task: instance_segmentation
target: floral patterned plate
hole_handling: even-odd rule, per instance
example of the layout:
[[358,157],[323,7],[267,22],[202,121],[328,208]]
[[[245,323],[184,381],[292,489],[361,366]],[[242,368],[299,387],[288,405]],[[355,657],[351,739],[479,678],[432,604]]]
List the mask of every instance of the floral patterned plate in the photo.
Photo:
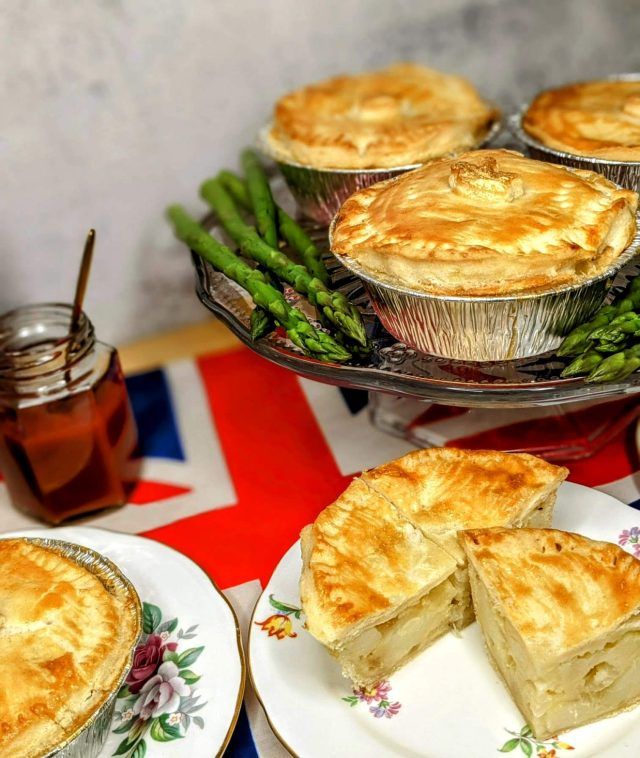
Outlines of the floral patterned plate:
[[[396,674],[369,690],[352,690],[330,655],[304,630],[304,615],[299,606],[298,582],[301,566],[299,542],[284,555],[256,606],[251,625],[248,656],[249,674],[274,731],[290,753],[308,758],[368,756],[427,756],[431,758],[482,758],[508,752],[515,758],[570,758],[640,756],[640,708],[543,742],[535,739],[488,660],[476,622],[458,637],[447,635]],[[640,558],[640,513],[608,495],[577,484],[564,483],[559,490],[554,527],[617,543]]]
[[12,535],[44,537],[66,540],[92,548],[112,559],[134,584],[143,603],[143,634],[134,659],[134,666],[119,694],[111,733],[99,758],[116,755],[125,758],[182,758],[187,755],[208,758],[222,755],[236,723],[244,692],[245,666],[236,617],[228,602],[203,571],[188,558],[168,547],[148,539],[88,527],[63,527],[52,529],[34,529],[17,532]]

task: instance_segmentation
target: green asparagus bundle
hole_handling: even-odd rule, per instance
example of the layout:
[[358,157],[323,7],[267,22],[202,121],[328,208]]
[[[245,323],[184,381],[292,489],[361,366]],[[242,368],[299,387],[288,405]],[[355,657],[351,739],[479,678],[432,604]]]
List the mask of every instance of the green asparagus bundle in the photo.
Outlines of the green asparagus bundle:
[[256,304],[271,314],[276,321],[284,327],[290,339],[304,351],[323,361],[344,362],[352,356],[328,334],[314,328],[302,313],[289,305],[281,293],[267,282],[262,272],[252,268],[230,250],[212,237],[180,205],[173,205],[167,211],[167,216],[174,228],[174,234],[194,251],[211,263],[214,267],[247,290]]
[[312,276],[305,267],[294,263],[283,253],[267,245],[254,229],[244,222],[231,197],[218,179],[210,179],[201,186],[201,195],[214,209],[222,225],[244,254],[270,269],[280,279],[287,282],[298,292],[307,296],[311,304],[317,307],[321,315],[337,327],[348,337],[363,346],[367,347],[367,337],[358,309],[350,303],[342,293],[330,290],[317,278]]
[[[327,285],[329,284],[329,276],[318,249],[311,239],[298,223],[281,208],[276,205],[279,234],[299,255],[304,265],[311,274]],[[247,211],[255,213],[247,185],[241,178],[229,171],[221,171],[218,175],[218,179],[235,201]]]

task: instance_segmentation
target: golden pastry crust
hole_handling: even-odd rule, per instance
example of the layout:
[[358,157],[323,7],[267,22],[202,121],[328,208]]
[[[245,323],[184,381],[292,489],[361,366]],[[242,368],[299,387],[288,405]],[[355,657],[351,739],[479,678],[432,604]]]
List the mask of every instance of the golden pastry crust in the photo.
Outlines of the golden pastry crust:
[[323,510],[314,523],[306,527],[301,534],[303,562],[300,590],[308,629],[317,639],[332,647],[359,632],[363,623],[367,626],[380,623],[407,601],[421,596],[454,572],[456,565],[451,557],[426,538],[405,519],[383,498],[374,492],[357,478],[334,503]]
[[14,758],[33,758],[45,754],[74,733],[107,698],[123,674],[125,663],[139,633],[138,606],[128,594],[108,590],[97,577],[73,561],[47,548],[22,539],[0,539],[0,755],[10,755]]
[[617,626],[640,609],[640,562],[617,545],[591,540],[583,536],[551,529],[510,529],[494,528],[461,532],[459,536],[469,560],[490,597],[513,626],[529,648],[535,648],[535,658],[549,656],[558,659],[572,655],[577,647]]
[[593,81],[574,84],[543,92],[536,97],[527,111],[523,120],[523,126],[526,132],[548,147],[578,155],[603,159],[633,162],[640,161],[640,81]]
[[588,280],[606,270],[632,241],[636,230],[637,193],[619,188],[599,174],[536,161],[508,150],[484,150],[467,152],[455,158],[442,158],[421,168],[357,192],[346,200],[336,217],[331,234],[331,250],[356,260],[364,270],[389,283],[435,295],[454,296],[503,296],[547,290]]
[[280,158],[317,168],[356,169],[397,167],[423,162],[429,159],[476,146],[484,139],[499,113],[481,98],[471,84],[461,77],[446,74],[414,64],[397,64],[383,70],[350,76],[341,76],[317,83],[285,95],[276,103],[273,126],[267,138],[270,149]]
[[482,450],[466,450],[446,447],[418,450],[374,469],[363,472],[362,479],[377,492],[381,494],[415,525],[429,536],[479,527],[519,525],[553,492],[568,475],[568,469],[554,465],[532,455]]

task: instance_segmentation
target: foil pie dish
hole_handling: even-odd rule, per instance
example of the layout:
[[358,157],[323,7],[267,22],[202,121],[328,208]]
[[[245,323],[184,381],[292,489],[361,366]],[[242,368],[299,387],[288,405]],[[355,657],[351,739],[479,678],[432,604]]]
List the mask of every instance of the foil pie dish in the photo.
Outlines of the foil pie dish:
[[[494,362],[526,358],[553,351],[571,329],[588,319],[604,301],[618,272],[635,258],[640,248],[640,226],[631,243],[607,269],[591,279],[555,289],[503,297],[453,296],[429,294],[392,283],[366,270],[353,258],[332,252],[337,260],[361,280],[370,298],[372,306],[385,329],[402,343],[421,352],[451,359],[476,362]],[[329,230],[330,245],[335,220]]]

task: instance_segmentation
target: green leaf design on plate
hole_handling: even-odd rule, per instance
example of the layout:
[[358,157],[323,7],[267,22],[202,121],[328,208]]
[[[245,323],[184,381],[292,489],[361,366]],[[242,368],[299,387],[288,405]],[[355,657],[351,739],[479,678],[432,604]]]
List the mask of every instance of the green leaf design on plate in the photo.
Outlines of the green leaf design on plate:
[[198,681],[201,677],[200,675],[196,675],[192,670],[186,669],[181,671],[180,672],[180,677],[189,685],[193,684]]
[[297,607],[289,605],[275,599],[272,593],[269,597],[269,602],[275,609],[280,611],[288,615],[293,614],[299,619],[301,613],[301,609]]
[[162,618],[162,612],[158,606],[144,602],[143,605],[143,631],[147,634],[152,634],[156,629],[160,623]]
[[533,747],[531,743],[527,740],[521,740],[520,745],[522,752],[529,758],[532,756],[533,751]]
[[513,751],[521,742],[520,738],[516,737],[509,740],[497,751],[500,752],[505,753]]
[[163,657],[163,662],[171,661],[178,664],[179,659],[179,655],[176,651],[165,650]]
[[204,649],[204,646],[195,648],[191,648],[183,652],[178,658],[177,664],[179,668],[183,668],[188,666],[194,663],[198,658]]
[[349,696],[347,697],[343,697],[342,700],[348,703],[352,707],[354,707],[359,701],[357,697],[355,696]]
[[132,738],[130,734],[119,744],[116,750],[113,754],[115,756],[119,755],[123,755],[129,752],[134,746],[137,741],[139,734]]
[[113,730],[114,733],[119,734],[128,732],[137,720],[137,716],[135,716],[130,719],[122,724],[117,728]]
[[156,632],[159,634],[166,632],[171,633],[177,628],[178,624],[178,620],[179,619],[175,618],[164,622],[157,628]]
[[526,723],[522,728],[520,734],[523,736],[527,737],[532,735],[532,731],[530,726]]
[[127,684],[123,684],[125,685],[122,685],[117,694],[118,699],[126,697],[130,695],[129,689]]
[[182,737],[179,730],[179,727],[168,724],[168,715],[165,714],[153,720],[151,727],[150,734],[151,738],[159,742],[168,742]]
[[143,738],[138,744],[135,749],[131,754],[131,758],[143,758],[146,754],[147,750],[146,743]]
[[195,716],[194,718],[193,716],[193,721],[200,729],[204,729],[205,723],[203,718],[199,716]]
[[172,726],[161,721],[162,717],[153,720],[149,734],[156,742],[170,742],[178,739],[182,736],[177,726]]

